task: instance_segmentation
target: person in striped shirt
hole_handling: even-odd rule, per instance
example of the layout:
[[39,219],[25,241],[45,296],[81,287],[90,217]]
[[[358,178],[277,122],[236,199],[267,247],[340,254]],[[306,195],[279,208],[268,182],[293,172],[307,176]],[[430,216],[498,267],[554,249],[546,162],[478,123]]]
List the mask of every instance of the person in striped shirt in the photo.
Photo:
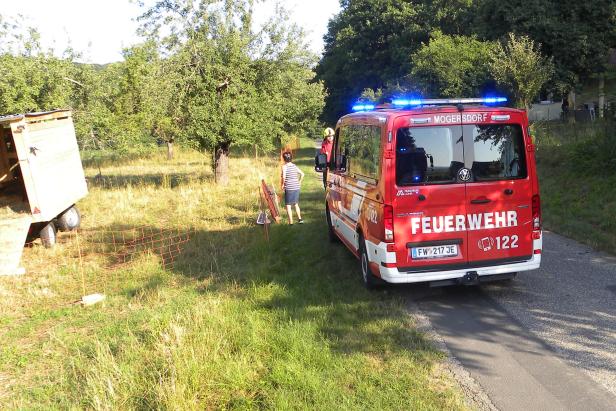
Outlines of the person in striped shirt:
[[301,183],[305,175],[292,161],[292,156],[290,152],[284,152],[282,156],[285,163],[282,167],[281,182],[281,188],[285,193],[285,201],[289,224],[293,225],[292,206],[294,206],[296,211],[299,223],[303,225],[304,221],[302,218],[299,203],[299,198]]

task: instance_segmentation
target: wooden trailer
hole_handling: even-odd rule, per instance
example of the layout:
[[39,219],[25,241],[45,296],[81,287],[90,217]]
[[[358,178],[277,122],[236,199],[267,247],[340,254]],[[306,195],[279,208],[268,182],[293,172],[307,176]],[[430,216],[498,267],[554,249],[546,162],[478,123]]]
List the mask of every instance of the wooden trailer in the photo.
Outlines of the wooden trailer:
[[77,228],[80,223],[80,215],[74,204],[87,195],[87,187],[76,139],[71,112],[66,110],[0,117],[0,274],[10,274],[14,271],[19,272],[19,261],[26,236],[40,237],[44,245],[49,247],[55,244],[57,230],[67,231]]

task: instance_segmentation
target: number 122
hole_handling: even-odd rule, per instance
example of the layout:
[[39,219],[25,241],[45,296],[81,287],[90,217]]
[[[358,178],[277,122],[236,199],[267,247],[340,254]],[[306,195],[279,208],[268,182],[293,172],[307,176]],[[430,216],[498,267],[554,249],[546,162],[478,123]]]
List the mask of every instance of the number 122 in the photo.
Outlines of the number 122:
[[508,236],[496,237],[497,249],[504,249],[517,248],[518,246],[518,241],[519,237],[516,235],[511,235],[513,236]]

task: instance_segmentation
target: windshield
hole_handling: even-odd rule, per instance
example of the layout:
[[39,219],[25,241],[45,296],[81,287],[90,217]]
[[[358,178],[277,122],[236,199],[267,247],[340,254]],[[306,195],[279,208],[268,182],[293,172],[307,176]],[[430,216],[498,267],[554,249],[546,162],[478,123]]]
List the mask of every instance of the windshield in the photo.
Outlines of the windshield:
[[463,131],[465,138],[472,137],[474,156],[471,170],[475,181],[502,180],[525,178],[527,174],[522,128],[518,125],[465,125]]
[[463,141],[460,126],[452,127],[409,127],[399,128],[396,133],[396,182],[398,186],[424,184],[439,184],[454,183],[458,170],[464,166],[463,153]]
[[[473,181],[490,181],[526,178],[527,170],[522,129],[520,125],[496,124],[498,125],[478,125],[423,127],[407,127],[399,128],[396,133],[396,182],[397,186],[431,184],[444,184],[455,183],[458,171],[465,165],[471,169]],[[464,139],[467,139],[466,154],[464,150]]]

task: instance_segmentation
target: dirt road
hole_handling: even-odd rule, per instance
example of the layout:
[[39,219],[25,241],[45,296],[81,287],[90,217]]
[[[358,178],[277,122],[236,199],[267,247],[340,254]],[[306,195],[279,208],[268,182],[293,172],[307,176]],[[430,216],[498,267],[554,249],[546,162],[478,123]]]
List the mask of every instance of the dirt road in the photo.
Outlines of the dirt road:
[[545,233],[542,266],[540,270],[522,273],[511,283],[487,285],[467,288],[455,287],[432,289],[425,287],[410,286],[399,289],[409,300],[411,306],[418,307],[429,320],[452,354],[483,389],[495,407],[502,410],[568,409],[579,410],[616,410],[616,258],[594,251],[588,247],[552,233]]

